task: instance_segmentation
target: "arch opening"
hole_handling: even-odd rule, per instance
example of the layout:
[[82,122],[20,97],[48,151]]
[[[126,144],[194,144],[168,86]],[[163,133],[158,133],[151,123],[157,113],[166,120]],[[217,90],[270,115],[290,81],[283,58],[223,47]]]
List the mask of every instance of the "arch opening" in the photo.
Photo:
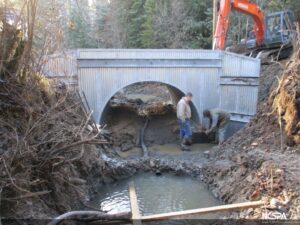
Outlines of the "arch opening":
[[[185,94],[183,91],[176,87],[172,85],[161,82],[153,81],[145,81],[143,82],[138,82],[127,85],[122,88],[118,91],[112,95],[106,104],[101,114],[100,118],[100,122],[102,123],[106,123],[107,121],[107,114],[109,114],[110,110],[110,104],[111,100],[115,98],[115,96],[119,96],[123,94],[129,94],[132,100],[133,99],[143,98],[147,99],[147,94],[139,93],[138,92],[143,92],[137,90],[137,92],[131,95],[130,91],[130,87],[135,87],[133,88],[138,89],[140,87],[144,87],[148,85],[152,87],[156,85],[165,86],[168,91],[170,103],[175,107],[177,103]],[[200,117],[195,105],[192,101],[190,104],[192,113],[192,120],[195,122],[199,122]],[[162,97],[162,94],[166,95],[164,94],[166,93],[159,93],[155,92],[157,93],[152,93],[153,97]],[[167,100],[165,99],[160,99],[163,100]]]
[[[178,101],[184,96],[184,92],[171,85],[159,82],[137,82],[123,88],[113,95],[107,103],[101,115],[101,123],[107,125],[107,129],[112,133],[112,140],[115,148],[123,152],[129,150],[133,149],[138,145],[140,129],[144,126],[146,119],[150,119],[145,132],[145,144],[148,146],[157,146],[173,144],[179,145],[179,130],[176,115],[176,106]],[[192,122],[194,125],[199,122],[199,115],[195,105],[191,102],[192,118]]]

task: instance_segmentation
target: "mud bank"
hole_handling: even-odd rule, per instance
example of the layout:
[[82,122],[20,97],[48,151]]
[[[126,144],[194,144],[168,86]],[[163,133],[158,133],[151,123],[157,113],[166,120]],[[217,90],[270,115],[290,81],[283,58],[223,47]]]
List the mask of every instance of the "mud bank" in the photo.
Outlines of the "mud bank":
[[[277,62],[267,66],[262,66],[259,95],[258,110],[257,114],[243,129],[238,132],[223,145],[212,149],[211,154],[211,160],[204,165],[203,173],[207,183],[214,189],[218,191],[218,195],[226,202],[240,201],[242,199],[252,200],[264,198],[268,198],[277,203],[273,207],[272,213],[280,212],[290,219],[299,220],[300,211],[299,196],[300,176],[299,163],[299,146],[295,145],[291,147],[285,137],[284,130],[280,128],[278,116],[272,112],[273,99],[271,93],[277,88],[278,83],[284,72],[284,67]],[[258,209],[247,212],[242,212],[239,218],[264,218],[264,212]]]

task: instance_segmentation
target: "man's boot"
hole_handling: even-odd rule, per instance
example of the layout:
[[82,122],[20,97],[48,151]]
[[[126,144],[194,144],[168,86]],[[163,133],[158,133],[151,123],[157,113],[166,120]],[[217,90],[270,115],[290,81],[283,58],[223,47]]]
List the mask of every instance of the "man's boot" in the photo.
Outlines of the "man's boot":
[[192,144],[192,139],[191,138],[187,138],[186,141],[186,145],[191,146]]
[[187,145],[187,139],[184,138],[181,143],[181,150],[184,151],[190,151],[189,147]]

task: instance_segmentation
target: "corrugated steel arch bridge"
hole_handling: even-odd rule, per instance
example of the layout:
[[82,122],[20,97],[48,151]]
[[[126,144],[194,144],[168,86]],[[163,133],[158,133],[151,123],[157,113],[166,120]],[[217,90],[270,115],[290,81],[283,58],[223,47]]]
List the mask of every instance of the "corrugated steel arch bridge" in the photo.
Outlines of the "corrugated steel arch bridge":
[[[207,108],[221,108],[231,113],[231,127],[227,136],[234,132],[247,122],[256,112],[257,97],[259,81],[260,67],[260,60],[222,51],[200,50],[181,50],[161,49],[157,50],[151,49],[79,49],[72,52],[73,62],[69,60],[72,65],[65,67],[68,62],[65,57],[61,58],[57,57],[52,58],[45,67],[47,72],[52,71],[55,66],[56,70],[55,76],[60,76],[65,77],[68,70],[72,69],[74,76],[78,76],[78,85],[80,92],[85,95],[90,108],[93,112],[93,116],[95,120],[101,122],[108,102],[118,91],[127,86],[140,82],[157,82],[166,84],[170,91],[174,103],[176,103],[182,95],[188,91],[193,92],[194,119],[202,122],[202,111]],[[63,74],[57,69],[58,65],[62,66],[66,70]]]

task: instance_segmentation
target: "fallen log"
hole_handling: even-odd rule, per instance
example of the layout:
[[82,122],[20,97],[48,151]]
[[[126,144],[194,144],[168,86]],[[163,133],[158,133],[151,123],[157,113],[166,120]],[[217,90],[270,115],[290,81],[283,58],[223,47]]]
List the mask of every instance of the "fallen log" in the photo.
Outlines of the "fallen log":
[[49,223],[46,225],[57,225],[66,220],[72,220],[87,221],[85,222],[92,221],[100,220],[103,221],[130,221],[132,216],[132,212],[125,212],[113,214],[108,214],[103,212],[97,211],[71,211],[73,212],[68,212],[59,216],[55,218]]

